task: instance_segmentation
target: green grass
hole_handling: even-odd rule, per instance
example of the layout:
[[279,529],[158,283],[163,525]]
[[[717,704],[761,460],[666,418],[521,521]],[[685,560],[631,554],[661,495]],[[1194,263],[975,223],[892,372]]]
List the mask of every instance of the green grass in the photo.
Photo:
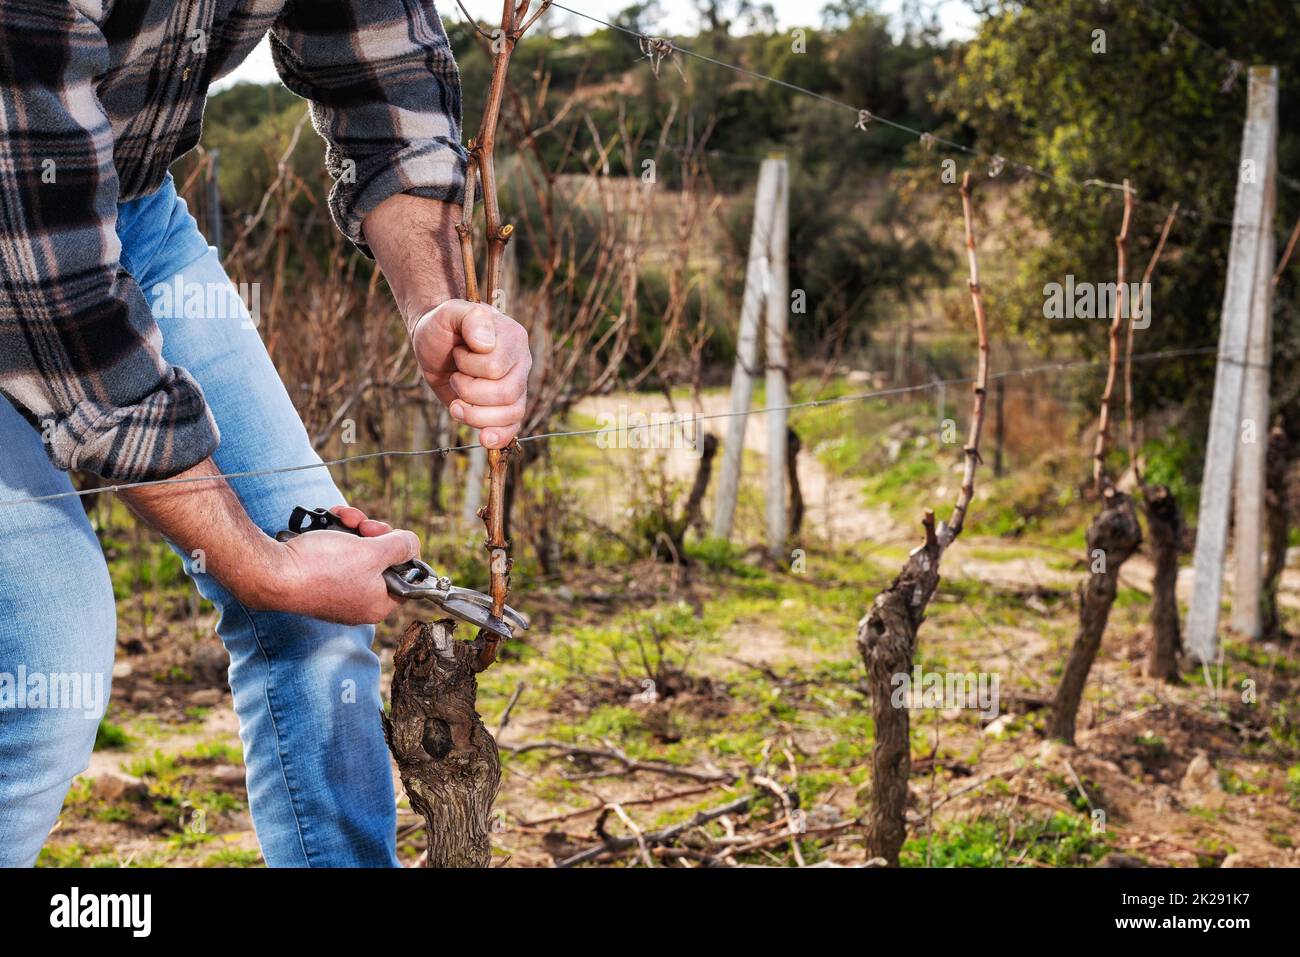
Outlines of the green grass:
[[255,867],[263,864],[260,851],[234,848],[226,848],[214,852],[205,858],[201,866],[206,867],[240,868]]
[[1291,658],[1285,654],[1265,648],[1260,642],[1234,640],[1230,639],[1223,642],[1225,658],[1284,676],[1300,676],[1300,659]]
[[1162,757],[1169,754],[1169,746],[1161,736],[1153,733],[1145,732],[1136,736],[1135,743],[1155,757]]
[[231,764],[238,766],[243,764],[243,750],[239,744],[218,740],[197,743],[193,748],[181,753],[181,757],[188,764],[216,764],[220,763]]
[[1045,818],[1027,821],[1017,820],[1013,833],[1008,833],[1011,826],[1005,818],[985,817],[943,824],[928,838],[924,835],[914,837],[906,842],[900,855],[900,865],[907,867],[926,867],[928,842],[930,867],[1006,867],[1031,861],[1056,867],[1089,866],[1101,858],[1111,847],[1110,838],[1104,833],[1094,833],[1088,819],[1057,812]]
[[[961,428],[954,443],[940,443],[935,422],[936,410],[929,399],[856,402],[799,410],[792,420],[806,447],[835,475],[860,480],[865,503],[883,506],[894,515],[913,515],[924,507],[945,508],[955,496],[960,479],[956,468],[961,461]],[[1032,463],[1008,469],[1002,478],[994,478],[988,468],[980,472],[975,503],[967,523],[968,534],[1014,538],[1032,533],[1035,542],[1081,553],[1088,506],[1079,492],[1089,472],[1084,447],[1051,449]],[[818,395],[834,395],[852,391],[841,382],[833,382]],[[947,412],[961,423],[966,409],[950,405]],[[812,397],[807,383],[793,389],[798,398]]]
[[86,857],[90,852],[82,843],[56,844],[51,842],[42,848],[36,862],[36,867],[67,868],[83,867]]
[[1225,768],[1220,770],[1219,775],[1220,783],[1226,793],[1236,795],[1247,795],[1260,793],[1261,788],[1253,782],[1247,780],[1233,770]]
[[1186,431],[1170,429],[1162,437],[1145,442],[1139,454],[1145,460],[1144,479],[1150,484],[1168,486],[1173,494],[1184,516],[1195,515],[1199,504],[1199,479],[1203,470],[1203,454],[1194,446]]
[[130,747],[132,739],[123,727],[113,723],[105,718],[100,723],[96,731],[96,736],[94,746],[94,751],[109,750],[124,750]]

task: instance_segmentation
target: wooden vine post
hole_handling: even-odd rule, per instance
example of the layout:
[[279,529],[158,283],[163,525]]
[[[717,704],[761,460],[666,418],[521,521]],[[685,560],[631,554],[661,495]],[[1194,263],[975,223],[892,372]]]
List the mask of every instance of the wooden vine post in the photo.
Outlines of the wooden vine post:
[[[424,816],[428,838],[425,867],[487,867],[490,862],[491,809],[501,781],[497,745],[476,712],[477,674],[495,662],[501,639],[482,630],[472,641],[454,641],[455,623],[447,620],[412,624],[401,637],[394,659],[391,715],[385,719],[385,732],[413,809]],[[496,134],[511,56],[518,41],[550,5],[546,0],[529,15],[532,0],[504,0],[501,28],[490,34],[482,30],[493,64],[485,109],[477,136],[467,144],[469,154],[462,217],[458,225],[468,300],[505,307],[497,301],[504,252],[514,227],[501,222],[494,162]],[[486,503],[478,512],[486,527],[493,616],[500,618],[508,593],[511,562],[505,527],[505,484],[509,459],[519,448],[516,442],[505,450],[488,450],[489,491]],[[481,183],[486,237],[486,272],[480,286],[476,269],[472,228],[477,185]]]
[[875,740],[872,755],[872,802],[868,820],[867,854],[896,866],[906,835],[906,813],[910,772],[910,719],[907,702],[894,706],[895,675],[911,675],[918,631],[928,604],[940,580],[939,567],[943,553],[961,533],[974,490],[974,474],[981,460],[979,451],[987,394],[989,345],[975,247],[969,171],[962,178],[961,193],[970,276],[969,281],[978,342],[978,369],[973,388],[972,415],[966,444],[963,481],[950,521],[936,524],[933,510],[927,509],[922,520],[926,541],[911,552],[902,570],[889,587],[878,595],[858,627],[857,644],[866,666],[871,693]]
[[1054,698],[1047,729],[1048,736],[1074,745],[1077,713],[1089,672],[1097,654],[1117,592],[1119,571],[1123,564],[1140,547],[1142,536],[1133,500],[1114,486],[1104,463],[1110,437],[1111,407],[1119,366],[1119,332],[1125,314],[1127,239],[1133,204],[1133,192],[1128,180],[1124,180],[1124,215],[1117,239],[1117,284],[1114,315],[1109,329],[1109,358],[1107,378],[1102,397],[1093,460],[1094,488],[1101,498],[1102,510],[1093,520],[1086,534],[1089,576],[1080,589],[1080,622],[1067,664]]

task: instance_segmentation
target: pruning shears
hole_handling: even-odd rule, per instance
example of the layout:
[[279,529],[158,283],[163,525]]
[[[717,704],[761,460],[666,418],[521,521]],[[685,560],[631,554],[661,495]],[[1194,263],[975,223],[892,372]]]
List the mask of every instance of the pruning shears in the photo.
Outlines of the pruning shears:
[[[491,614],[492,598],[482,592],[453,585],[447,576],[440,576],[424,561],[416,559],[386,569],[383,576],[390,595],[405,599],[425,599],[432,602],[452,617],[485,630],[502,639],[513,638],[513,628],[528,630],[528,620],[509,606],[503,607],[503,616],[499,618]],[[299,506],[293,509],[288,528],[277,533],[276,540],[283,542],[310,531],[331,530],[360,536],[360,531],[349,527],[336,515],[324,508],[309,509]]]

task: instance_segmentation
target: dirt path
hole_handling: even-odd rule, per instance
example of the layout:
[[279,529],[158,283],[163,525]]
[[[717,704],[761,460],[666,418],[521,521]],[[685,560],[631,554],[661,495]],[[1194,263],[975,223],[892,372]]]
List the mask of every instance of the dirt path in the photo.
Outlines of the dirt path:
[[[859,479],[835,475],[820,462],[812,449],[805,448],[799,455],[798,473],[805,504],[805,530],[822,539],[827,546],[856,542],[903,544],[909,542],[913,531],[898,523],[884,506],[867,502]],[[1040,554],[1000,558],[989,554],[1010,547],[1021,553],[1035,544],[1031,541],[1009,543],[1000,539],[967,537],[951,555],[952,573],[992,584],[1027,589],[1075,589],[1083,569],[1064,566],[1062,558],[1074,558],[1043,549]],[[729,395],[724,391],[705,393],[697,410],[684,400],[673,409],[662,396],[640,393],[618,393],[586,399],[577,410],[604,425],[626,423],[635,427],[638,414],[650,422],[684,418],[690,415],[715,416],[729,411]],[[690,447],[642,449],[636,462],[644,469],[652,456],[661,463],[668,479],[689,484],[698,468],[698,454]],[[607,520],[613,522],[627,506],[633,485],[601,474],[601,506]],[[1125,564],[1122,584],[1150,594],[1154,566],[1145,554],[1135,555]],[[746,450],[758,456],[767,457],[768,438],[764,414],[749,415],[744,436]],[[1300,570],[1290,561],[1282,580],[1281,600],[1287,607],[1300,607]],[[1179,600],[1189,601],[1193,584],[1191,565],[1181,568],[1177,585]],[[705,418],[699,426],[725,440],[729,418]],[[750,483],[761,483],[761,471],[750,463],[742,476]],[[716,483],[722,457],[718,455],[712,485]],[[689,440],[695,433],[688,429],[679,439]]]
[[[911,543],[915,530],[898,523],[885,506],[868,502],[856,477],[836,476],[820,462],[812,450],[805,448],[799,456],[798,473],[807,509],[805,522],[831,544],[864,541],[879,543]],[[995,584],[1029,589],[1062,588],[1073,591],[1082,577],[1082,563],[1075,568],[1063,567],[1062,558],[1075,558],[1044,549],[1038,555],[1009,558],[981,558],[976,555],[1009,548],[1019,552],[1034,542],[1011,542],[997,538],[966,539],[952,552],[953,574]],[[1150,595],[1155,568],[1146,553],[1136,554],[1125,565],[1121,578],[1122,584]],[[1289,556],[1280,587],[1280,600],[1285,607],[1300,608],[1300,566]],[[744,444],[748,451],[767,457],[768,439],[764,415],[748,416]],[[627,402],[629,408],[648,413],[667,409],[663,400],[653,396],[613,396],[603,400],[610,405],[601,411],[615,410],[620,402]],[[705,395],[700,414],[711,415],[729,411],[729,397],[724,391]],[[1193,569],[1187,563],[1180,569],[1176,589],[1180,601],[1190,601],[1194,580]],[[726,418],[705,421],[706,428],[723,438],[729,423]],[[693,476],[694,460],[683,457],[675,466],[685,478]],[[979,488],[973,508],[978,508]],[[759,481],[752,472],[749,479]],[[1230,552],[1227,567],[1232,567]]]
[[[805,527],[830,543],[891,540],[899,535],[899,527],[883,507],[867,504],[857,481],[842,479],[832,474],[809,449],[803,449],[798,460],[799,482],[805,504]],[[729,411],[729,396],[725,391],[704,394],[699,409],[684,401],[672,410],[662,396],[621,393],[587,399],[578,406],[578,411],[604,424],[637,423],[633,416],[645,416],[647,421],[683,419],[690,415],[715,416]],[[661,458],[666,475],[676,481],[691,482],[698,466],[698,455],[693,448],[660,448],[641,452]],[[768,455],[768,440],[765,415],[758,414],[747,417],[744,439],[745,450],[764,457]],[[703,431],[714,433],[723,443],[731,420],[724,418],[705,418],[699,424]],[[759,469],[747,469],[741,478],[755,483],[762,482]],[[695,433],[688,427],[683,442],[674,444],[686,444]],[[714,484],[722,461],[720,453],[715,463]],[[611,486],[608,491],[617,496],[619,490]]]

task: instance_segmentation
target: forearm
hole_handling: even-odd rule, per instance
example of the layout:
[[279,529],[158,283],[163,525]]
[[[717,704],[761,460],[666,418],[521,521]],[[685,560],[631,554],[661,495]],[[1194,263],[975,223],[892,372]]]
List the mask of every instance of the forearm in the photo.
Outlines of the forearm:
[[408,330],[416,360],[434,394],[446,405],[452,418],[480,430],[479,441],[489,449],[505,447],[517,434],[527,408],[527,380],[531,362],[528,334],[521,325],[490,304],[470,303],[460,298],[465,283],[457,225],[460,209],[453,204],[401,194],[389,197],[365,218],[362,226],[368,244],[389,283]]
[[[277,590],[284,585],[286,548],[255,526],[225,478],[213,478],[209,480],[123,489],[120,494],[132,511],[178,546],[242,602],[254,608],[274,607]],[[220,474],[210,457],[176,478],[198,478]]]
[[250,519],[236,495],[209,458],[178,478],[205,478],[201,481],[131,488],[120,492],[130,508],[197,561],[245,606],[256,611],[281,611],[347,624],[372,624],[382,620],[397,607],[382,576],[386,568],[419,557],[419,540],[411,531],[393,530],[382,522],[366,521],[363,513],[353,508],[333,509],[354,534],[318,530],[280,543],[260,530]]
[[409,332],[420,317],[445,301],[464,295],[464,271],[456,226],[462,211],[456,204],[399,193],[385,200],[366,217],[363,224],[365,238],[392,291],[396,303]]

